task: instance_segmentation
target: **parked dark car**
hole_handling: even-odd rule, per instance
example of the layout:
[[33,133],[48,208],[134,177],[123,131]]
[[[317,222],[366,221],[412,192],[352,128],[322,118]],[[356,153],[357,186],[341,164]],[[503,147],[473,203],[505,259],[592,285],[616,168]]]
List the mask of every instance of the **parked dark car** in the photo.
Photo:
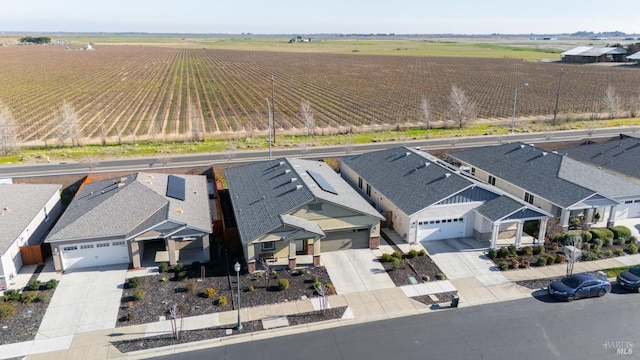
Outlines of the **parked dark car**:
[[595,276],[587,274],[574,274],[563,278],[560,280],[550,283],[548,287],[548,293],[555,298],[567,301],[572,301],[576,299],[596,296],[601,297],[611,290],[611,283],[605,278],[599,278]]
[[617,283],[626,289],[631,291],[640,292],[640,265],[637,265],[624,272],[620,273],[617,278]]

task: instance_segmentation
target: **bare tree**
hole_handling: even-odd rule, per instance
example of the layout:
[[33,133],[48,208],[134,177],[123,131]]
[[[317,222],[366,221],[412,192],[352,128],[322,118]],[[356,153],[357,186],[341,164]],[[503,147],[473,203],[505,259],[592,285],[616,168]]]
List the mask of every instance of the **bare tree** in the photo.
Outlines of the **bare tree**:
[[640,110],[640,93],[639,93],[632,96],[629,101],[629,113],[630,117],[636,117],[638,114],[638,110]]
[[320,307],[324,315],[325,311],[328,307],[328,303],[326,297],[328,293],[327,287],[326,284],[320,283],[318,284],[314,284],[315,289],[319,296]]
[[104,147],[106,144],[106,135],[104,121],[104,117],[102,113],[100,114],[99,127],[101,142],[101,143]]
[[260,262],[263,267],[265,271],[265,278],[266,286],[267,290],[270,286],[271,272],[271,264],[269,260],[265,258],[260,258]]
[[188,102],[188,115],[191,126],[192,136],[192,140],[197,142],[203,140],[202,138],[201,129],[200,118],[196,106],[192,102]]
[[307,128],[307,135],[310,135],[315,133],[315,125],[313,112],[311,108],[311,106],[309,102],[305,100],[304,99],[301,103],[301,111],[302,119],[306,128]]
[[58,144],[63,147],[67,139],[70,139],[72,146],[79,146],[81,133],[79,118],[73,106],[65,100],[62,106],[55,118],[55,122],[57,123]]
[[[169,309],[169,311],[171,326],[174,339],[179,340],[180,338],[180,333],[182,329],[183,325],[183,319],[182,315],[184,311],[183,312],[182,306],[178,305],[177,303],[173,303]],[[177,320],[180,317],[180,324],[178,327]]]
[[426,97],[423,97],[421,101],[420,108],[422,112],[422,120],[425,124],[428,130],[431,126],[430,122],[431,120],[431,105],[429,101]]
[[5,104],[0,101],[0,155],[6,155],[14,153],[18,149],[18,145],[17,126],[13,117],[9,109]]
[[450,96],[450,118],[461,128],[469,121],[475,117],[475,104],[467,98],[463,91],[459,88],[453,84]]
[[602,100],[605,106],[610,118],[611,119],[615,118],[620,109],[621,99],[614,88],[610,84],[605,92]]

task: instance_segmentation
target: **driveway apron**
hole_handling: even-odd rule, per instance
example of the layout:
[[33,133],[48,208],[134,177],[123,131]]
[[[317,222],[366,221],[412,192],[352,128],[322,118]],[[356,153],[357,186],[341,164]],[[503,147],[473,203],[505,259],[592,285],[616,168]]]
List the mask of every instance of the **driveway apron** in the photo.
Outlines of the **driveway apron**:
[[454,239],[422,242],[429,255],[439,268],[446,275],[448,279],[458,279],[470,277],[475,277],[485,286],[500,284],[508,281],[498,270],[493,263],[484,253],[487,248],[486,244],[484,244],[472,238],[464,238],[460,239]]
[[73,335],[74,334],[115,328],[122,292],[128,265],[119,265],[77,270],[64,274],[51,300],[36,336],[36,340]]
[[367,249],[353,249],[341,251],[322,253],[322,260],[334,286],[338,294],[343,294],[389,288],[395,287],[395,285],[371,250]]

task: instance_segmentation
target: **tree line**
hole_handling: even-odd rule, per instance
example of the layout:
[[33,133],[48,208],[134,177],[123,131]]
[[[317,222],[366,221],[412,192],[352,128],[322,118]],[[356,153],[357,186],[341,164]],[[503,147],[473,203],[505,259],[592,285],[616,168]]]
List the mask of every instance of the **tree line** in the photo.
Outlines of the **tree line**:
[[20,44],[50,44],[51,42],[51,38],[47,37],[37,37],[27,36],[19,39]]

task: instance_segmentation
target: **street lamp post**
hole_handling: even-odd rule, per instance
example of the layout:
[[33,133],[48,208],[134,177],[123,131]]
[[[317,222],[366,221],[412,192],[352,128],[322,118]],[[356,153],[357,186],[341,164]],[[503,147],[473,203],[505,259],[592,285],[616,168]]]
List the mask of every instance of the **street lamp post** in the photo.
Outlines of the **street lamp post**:
[[238,283],[237,292],[238,308],[237,323],[236,330],[241,331],[243,327],[241,322],[240,307],[240,289],[239,274],[241,267],[241,265],[237,261],[234,266],[234,270],[236,271],[237,277],[237,285]]
[[[515,133],[514,132],[515,122],[516,110],[518,91],[518,86],[516,83],[515,89],[514,100],[512,114],[511,130],[511,134]],[[524,83],[524,86],[528,86],[528,83]]]

